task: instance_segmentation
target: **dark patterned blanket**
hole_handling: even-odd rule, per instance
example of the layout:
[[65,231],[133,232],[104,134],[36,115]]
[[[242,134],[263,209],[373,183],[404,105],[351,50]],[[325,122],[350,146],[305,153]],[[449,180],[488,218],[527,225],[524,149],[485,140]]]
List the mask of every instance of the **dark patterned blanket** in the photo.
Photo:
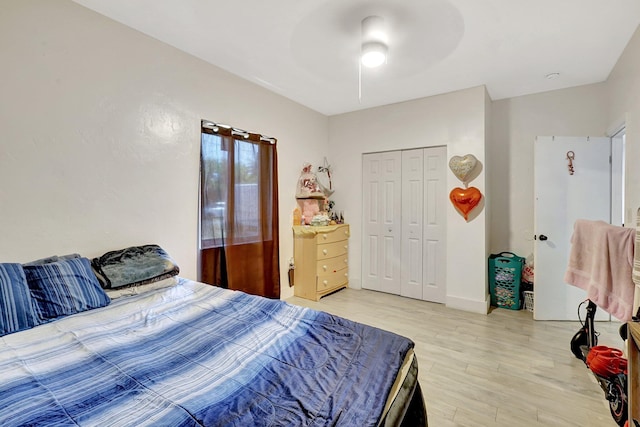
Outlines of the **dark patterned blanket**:
[[118,289],[150,283],[174,276],[180,272],[179,268],[170,256],[159,245],[151,244],[150,245],[136,246],[108,252],[101,256],[92,260],[92,267],[104,289]]

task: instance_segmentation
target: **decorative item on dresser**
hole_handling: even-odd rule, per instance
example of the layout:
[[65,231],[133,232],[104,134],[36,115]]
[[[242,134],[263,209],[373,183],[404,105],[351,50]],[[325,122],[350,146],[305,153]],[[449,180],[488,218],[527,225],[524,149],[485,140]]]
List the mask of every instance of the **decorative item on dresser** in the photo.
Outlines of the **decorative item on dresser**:
[[323,296],[348,286],[348,251],[349,225],[344,224],[325,226],[293,226],[294,240],[294,261],[295,265],[294,294],[299,297],[317,301]]

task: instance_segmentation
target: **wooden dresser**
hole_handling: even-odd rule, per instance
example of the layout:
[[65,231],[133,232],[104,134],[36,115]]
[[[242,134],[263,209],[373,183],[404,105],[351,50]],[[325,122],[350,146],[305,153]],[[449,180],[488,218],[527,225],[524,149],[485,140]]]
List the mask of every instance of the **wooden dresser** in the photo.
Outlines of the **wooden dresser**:
[[293,226],[294,240],[294,295],[303,298],[318,301],[321,297],[337,290],[348,286],[348,249],[349,225],[345,224],[316,227],[310,226]]

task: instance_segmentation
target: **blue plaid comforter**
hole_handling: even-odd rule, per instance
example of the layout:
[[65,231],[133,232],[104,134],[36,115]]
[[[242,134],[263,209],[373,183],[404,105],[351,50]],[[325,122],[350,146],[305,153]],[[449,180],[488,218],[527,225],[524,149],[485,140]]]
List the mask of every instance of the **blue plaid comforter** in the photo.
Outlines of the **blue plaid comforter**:
[[181,279],[177,286],[113,301],[109,306],[78,314],[0,338],[0,426],[231,426],[334,425],[357,426],[376,425],[397,371],[413,342],[398,335],[317,311]]

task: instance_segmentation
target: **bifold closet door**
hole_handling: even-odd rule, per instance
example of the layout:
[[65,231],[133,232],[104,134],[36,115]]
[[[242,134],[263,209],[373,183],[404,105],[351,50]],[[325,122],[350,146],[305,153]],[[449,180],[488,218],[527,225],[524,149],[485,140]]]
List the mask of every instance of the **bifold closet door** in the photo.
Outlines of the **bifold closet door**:
[[423,227],[423,268],[422,299],[428,301],[442,303],[446,303],[446,249],[447,245],[446,220],[446,212],[449,201],[446,180],[448,167],[446,147],[433,147],[425,149],[424,160],[424,204]]
[[400,261],[401,267],[401,295],[407,297],[435,302],[444,303],[446,298],[446,151],[446,147],[433,147],[424,149],[406,150],[402,152],[402,232]]
[[368,154],[363,155],[363,229],[362,252],[362,287],[428,301],[445,302],[446,291],[446,204],[448,200],[446,189],[446,147],[432,147],[419,149]]
[[402,152],[402,231],[400,260],[401,266],[401,295],[412,298],[422,299],[423,263],[423,220],[424,198],[424,150],[419,148],[414,150],[406,150]]
[[368,289],[400,295],[400,271],[399,256],[401,249],[401,151],[390,152],[367,154],[363,155],[363,226],[362,255],[362,287]]

